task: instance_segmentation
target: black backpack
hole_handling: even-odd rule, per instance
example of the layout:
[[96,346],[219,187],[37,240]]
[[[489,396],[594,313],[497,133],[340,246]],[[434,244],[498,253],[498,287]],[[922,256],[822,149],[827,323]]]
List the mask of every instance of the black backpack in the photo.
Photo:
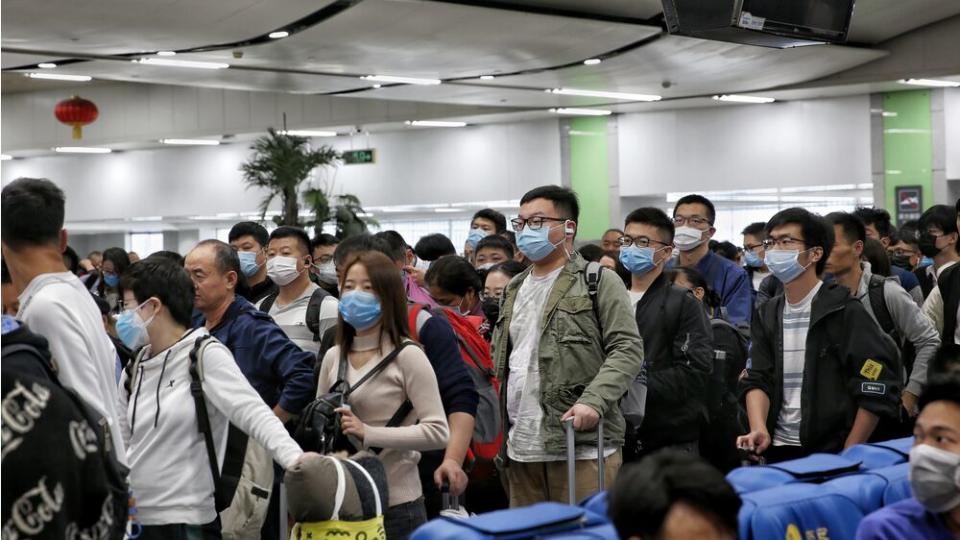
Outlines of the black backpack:
[[911,375],[916,355],[916,350],[912,342],[900,336],[887,305],[884,294],[884,285],[887,280],[883,277],[875,274],[871,274],[868,286],[868,295],[871,308],[882,331],[893,339],[900,353],[900,358],[907,377]]
[[[309,299],[304,321],[306,325],[314,335],[314,341],[320,342],[321,338],[319,331],[319,316],[322,303],[325,298],[333,295],[322,288],[319,288],[314,291]],[[275,291],[264,298],[259,308],[264,313],[269,313],[279,294],[279,291]]]

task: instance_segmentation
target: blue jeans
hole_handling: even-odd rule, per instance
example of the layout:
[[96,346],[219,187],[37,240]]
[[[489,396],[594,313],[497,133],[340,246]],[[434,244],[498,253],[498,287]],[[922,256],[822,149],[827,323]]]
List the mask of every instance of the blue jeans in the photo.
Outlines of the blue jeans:
[[389,507],[384,514],[384,524],[387,540],[406,540],[419,526],[425,524],[427,519],[423,496],[413,501]]

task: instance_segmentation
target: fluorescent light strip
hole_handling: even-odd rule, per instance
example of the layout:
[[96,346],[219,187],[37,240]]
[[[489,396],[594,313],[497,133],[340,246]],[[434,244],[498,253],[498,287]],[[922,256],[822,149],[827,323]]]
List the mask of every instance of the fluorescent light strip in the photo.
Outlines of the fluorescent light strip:
[[289,32],[287,31],[274,31],[276,32],[272,32],[267,36],[271,39],[280,39],[285,38],[289,36]]
[[479,78],[482,80],[491,80],[495,79],[495,76],[493,75],[481,75]]
[[159,143],[170,145],[187,145],[210,146],[216,146],[220,144],[220,140],[208,139],[185,139],[171,138],[169,139],[160,139]]
[[464,127],[468,125],[466,122],[450,121],[414,120],[416,121],[406,121],[405,124],[410,126],[427,127]]
[[40,63],[36,66],[42,69],[53,69],[57,67],[58,66],[54,63],[44,62],[45,63]]
[[587,66],[601,64],[602,60],[598,58],[592,58],[583,61],[583,65],[589,65]]
[[93,80],[91,76],[83,75],[73,75],[50,73],[28,73],[27,77],[34,79],[56,80],[80,82],[85,82]]
[[595,109],[573,108],[552,108],[548,111],[555,114],[568,115],[593,116],[604,116],[612,114],[612,111],[607,110]]
[[434,211],[436,213],[454,213],[465,212],[466,210],[462,208],[435,208]]
[[98,147],[54,147],[54,151],[61,153],[90,154],[104,154],[113,152],[110,148]]
[[169,57],[177,55],[175,51],[159,51],[155,54],[157,54],[157,56],[165,57]]
[[899,83],[909,85],[933,87],[960,87],[960,82],[943,80],[927,79],[903,79],[898,81]]
[[397,83],[419,85],[438,85],[443,82],[439,79],[433,79],[419,78],[385,75],[369,75],[361,77],[362,79],[372,81],[390,83]]
[[713,99],[718,101],[742,103],[761,104],[771,103],[777,101],[773,98],[756,96],[740,95],[714,95]]
[[306,137],[334,137],[338,135],[338,133],[334,131],[310,130],[287,130],[285,131],[281,131],[281,135],[282,134],[293,136]]
[[581,89],[565,88],[553,88],[545,91],[553,94],[603,98],[616,99],[635,101],[658,101],[663,98],[658,95],[654,95],[619,92],[597,91]]
[[148,65],[171,67],[177,67],[203,69],[223,69],[231,67],[225,63],[178,60],[163,58],[140,58],[132,62]]
[[4,154],[0,154],[0,161],[6,161],[11,160],[14,158],[10,155]]

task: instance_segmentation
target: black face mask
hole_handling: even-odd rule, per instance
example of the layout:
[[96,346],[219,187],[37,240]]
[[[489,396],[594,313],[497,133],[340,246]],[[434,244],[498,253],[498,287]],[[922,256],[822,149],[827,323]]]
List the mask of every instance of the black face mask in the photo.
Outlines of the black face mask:
[[892,265],[909,271],[913,271],[913,266],[910,262],[911,255],[895,255],[890,258]]
[[936,247],[936,242],[937,238],[927,232],[924,232],[919,235],[919,239],[918,241],[920,250],[923,255],[932,258],[938,255],[942,250]]
[[489,322],[491,327],[495,325],[499,317],[500,311],[500,298],[487,297],[482,301],[481,308],[484,314]]

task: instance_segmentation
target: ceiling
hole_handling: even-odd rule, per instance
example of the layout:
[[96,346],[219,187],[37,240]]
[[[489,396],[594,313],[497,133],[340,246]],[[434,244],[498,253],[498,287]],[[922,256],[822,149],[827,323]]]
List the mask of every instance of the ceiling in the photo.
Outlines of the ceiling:
[[[934,22],[960,15],[960,0],[858,0],[848,36],[852,46],[819,46],[780,50],[667,35],[662,29],[661,0],[244,0],[43,0],[5,0],[2,5],[2,89],[4,93],[63,88],[73,84],[27,79],[21,73],[36,71],[38,62],[56,62],[56,73],[91,75],[98,81],[118,81],[134,84],[166,84],[264,91],[345,95],[358,98],[509,107],[522,111],[563,106],[616,105],[629,108],[627,101],[551,95],[544,89],[563,87],[663,95],[663,103],[635,105],[639,108],[688,106],[714,94],[771,91],[820,79],[886,57],[886,41]],[[230,63],[230,69],[206,70],[137,64],[133,60],[167,50],[179,52],[174,59]],[[443,85],[384,84],[378,88],[360,76],[382,74],[443,79]],[[274,30],[289,30],[290,37],[271,40],[267,35]],[[589,58],[604,59],[599,65],[582,65]],[[493,80],[480,80],[480,75],[497,75]]]

